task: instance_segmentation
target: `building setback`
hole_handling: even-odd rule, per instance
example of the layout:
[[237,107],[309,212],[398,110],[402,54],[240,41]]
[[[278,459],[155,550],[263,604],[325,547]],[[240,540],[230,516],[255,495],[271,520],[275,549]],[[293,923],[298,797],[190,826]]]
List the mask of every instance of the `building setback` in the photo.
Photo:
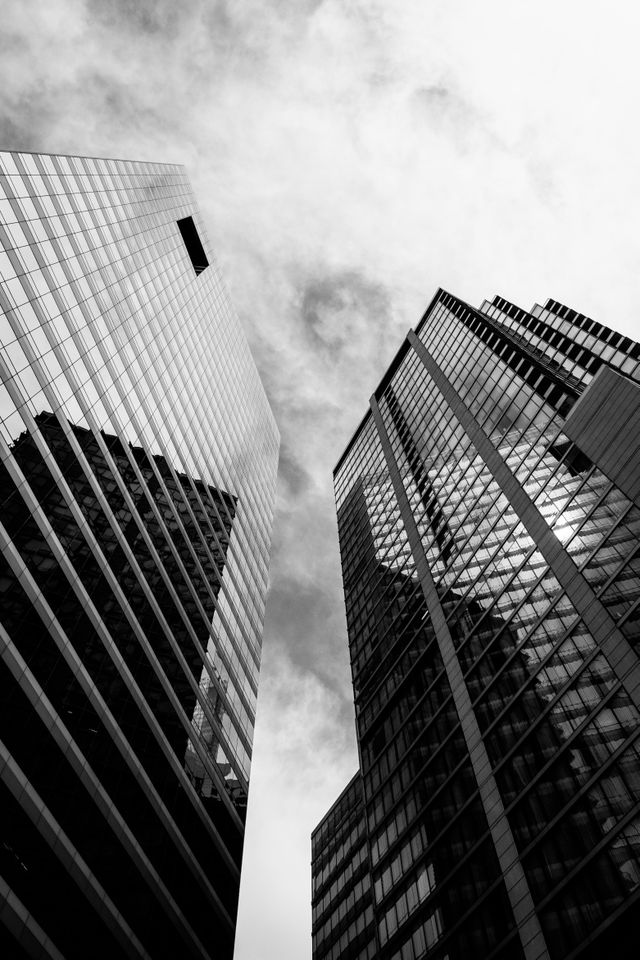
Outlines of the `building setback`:
[[0,452],[0,744],[1,754],[0,954],[7,958],[163,960],[168,957],[219,960],[232,957],[263,623],[279,438],[253,359],[216,270],[184,170],[178,166],[62,156],[0,153]]
[[[360,815],[368,877],[357,874],[370,899],[353,897],[355,874],[325,867],[335,842],[324,826],[338,819],[334,806],[313,835],[314,960],[416,960],[425,956],[437,960],[563,960],[636,957],[640,864],[640,345],[551,300],[527,312],[497,296],[477,310],[440,289],[414,333],[410,331],[334,472],[360,764]],[[351,935],[360,916],[370,935],[366,942]]]

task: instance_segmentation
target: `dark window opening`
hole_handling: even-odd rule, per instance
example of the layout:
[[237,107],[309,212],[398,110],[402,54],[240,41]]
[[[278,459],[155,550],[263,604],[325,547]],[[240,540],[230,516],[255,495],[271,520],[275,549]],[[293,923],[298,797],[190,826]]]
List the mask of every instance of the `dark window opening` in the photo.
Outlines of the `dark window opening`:
[[207,258],[195,224],[192,217],[189,216],[177,221],[183,240],[196,274],[198,275],[209,266],[209,262]]
[[562,462],[572,476],[577,476],[586,473],[593,465],[592,461],[574,444],[570,440],[549,446],[549,452],[558,460]]

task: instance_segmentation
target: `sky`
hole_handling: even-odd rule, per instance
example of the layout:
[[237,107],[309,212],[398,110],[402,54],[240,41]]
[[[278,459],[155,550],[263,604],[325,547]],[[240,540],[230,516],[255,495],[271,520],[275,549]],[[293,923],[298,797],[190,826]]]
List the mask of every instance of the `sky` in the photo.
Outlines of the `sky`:
[[262,376],[282,434],[279,487],[244,860],[235,960],[304,960],[311,957],[310,833],[356,769],[357,760],[331,476],[333,467],[365,411],[370,396],[409,328],[415,325],[439,286],[476,305],[498,293],[525,308],[550,296],[627,335],[640,339],[640,61],[637,55],[640,7],[615,0],[285,0],[3,0],[0,22],[0,148],[185,163],[214,249]]

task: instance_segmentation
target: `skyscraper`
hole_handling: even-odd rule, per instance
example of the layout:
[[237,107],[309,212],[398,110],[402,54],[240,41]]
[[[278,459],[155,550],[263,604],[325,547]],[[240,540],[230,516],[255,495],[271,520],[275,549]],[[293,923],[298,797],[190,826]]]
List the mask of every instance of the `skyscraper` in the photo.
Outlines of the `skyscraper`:
[[2,818],[0,954],[12,958],[223,958],[232,956],[259,667],[279,438],[249,347],[225,294],[184,170],[179,166],[74,157],[2,153],[0,159],[1,434],[0,515]]
[[376,948],[369,860],[362,794],[362,779],[358,771],[312,835],[313,890],[313,906],[312,913],[314,956],[330,958],[336,956],[357,956],[367,960],[375,957]]
[[405,960],[589,958],[636,956],[640,872],[640,345],[551,300],[527,312],[497,296],[478,310],[440,289],[414,332],[409,332],[334,473],[362,783],[361,820],[366,842],[373,915],[369,942],[341,939],[363,909],[364,899],[343,910],[352,885],[324,871],[332,838],[317,828],[313,846],[314,958]]

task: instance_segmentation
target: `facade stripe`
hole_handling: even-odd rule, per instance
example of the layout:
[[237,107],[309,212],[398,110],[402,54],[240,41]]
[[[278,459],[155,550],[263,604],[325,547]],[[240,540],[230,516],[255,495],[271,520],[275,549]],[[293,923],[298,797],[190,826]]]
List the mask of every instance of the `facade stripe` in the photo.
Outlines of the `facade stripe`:
[[401,478],[377,399],[373,395],[370,405],[403,523],[407,534],[415,566],[438,643],[479,790],[517,926],[526,960],[549,960],[549,954],[516,846],[471,702],[448,626],[429,567],[421,537]]
[[427,349],[414,333],[410,331],[408,338],[416,353],[486,464],[576,609],[600,646],[635,706],[640,709],[640,662],[626,639],[558,539],[548,526],[543,516],[518,482],[498,452],[461,399]]

